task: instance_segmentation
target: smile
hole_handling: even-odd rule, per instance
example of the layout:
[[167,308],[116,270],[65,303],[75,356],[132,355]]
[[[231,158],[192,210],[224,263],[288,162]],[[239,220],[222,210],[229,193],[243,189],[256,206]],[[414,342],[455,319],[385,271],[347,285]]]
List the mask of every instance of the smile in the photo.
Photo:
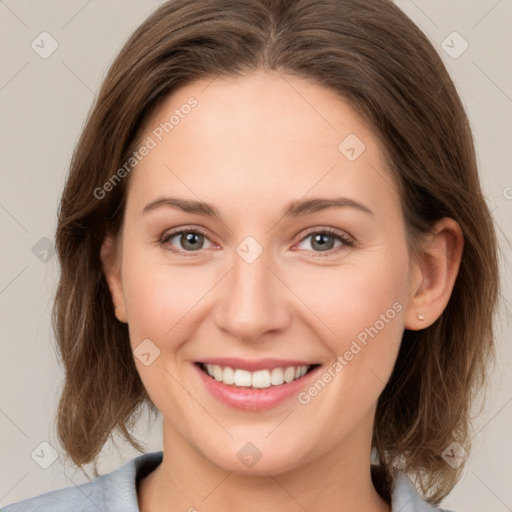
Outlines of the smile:
[[302,360],[266,359],[257,361],[237,358],[224,358],[209,358],[202,361],[197,361],[192,365],[199,379],[199,385],[205,389],[209,394],[221,402],[231,407],[248,411],[260,411],[272,408],[294,397],[310,384],[320,370],[322,364],[312,363]]
[[201,369],[218,382],[237,387],[256,388],[260,389],[283,385],[285,383],[289,383],[302,377],[316,365],[305,365],[295,366],[277,367],[270,369],[263,369],[255,371],[250,371],[243,369],[217,365],[200,363]]

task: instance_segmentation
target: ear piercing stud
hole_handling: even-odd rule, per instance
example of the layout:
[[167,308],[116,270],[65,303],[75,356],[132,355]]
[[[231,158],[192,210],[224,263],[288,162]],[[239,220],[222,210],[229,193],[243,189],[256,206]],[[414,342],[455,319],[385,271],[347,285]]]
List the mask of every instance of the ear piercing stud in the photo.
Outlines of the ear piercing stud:
[[425,317],[420,313],[419,313],[416,315],[418,320],[423,321],[425,320]]
[[114,309],[118,309],[119,305],[117,304],[115,304],[114,307]]

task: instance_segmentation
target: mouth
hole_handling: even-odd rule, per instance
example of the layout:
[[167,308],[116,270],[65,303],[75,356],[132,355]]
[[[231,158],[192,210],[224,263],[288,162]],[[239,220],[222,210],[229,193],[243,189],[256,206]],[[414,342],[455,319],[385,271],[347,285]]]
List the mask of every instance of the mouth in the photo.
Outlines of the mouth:
[[198,386],[204,389],[210,396],[229,407],[253,412],[271,409],[294,398],[315,379],[322,365],[308,360],[268,358],[257,360],[229,357],[216,357],[194,362],[193,366],[199,379]]
[[195,362],[197,367],[210,378],[218,382],[231,387],[236,388],[254,389],[254,390],[278,387],[301,379],[321,365],[318,364],[293,364],[277,366],[269,364],[267,368],[263,368],[252,371],[246,368],[241,368],[234,365],[229,366],[202,362]]

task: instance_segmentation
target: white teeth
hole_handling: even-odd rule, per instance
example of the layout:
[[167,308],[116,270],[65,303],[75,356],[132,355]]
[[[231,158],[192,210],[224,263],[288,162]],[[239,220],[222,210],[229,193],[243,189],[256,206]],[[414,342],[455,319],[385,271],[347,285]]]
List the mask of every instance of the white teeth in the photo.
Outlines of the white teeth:
[[240,369],[236,369],[234,372],[234,384],[237,386],[251,387],[251,372],[244,370]]
[[229,367],[224,367],[223,374],[223,379],[222,379],[225,384],[231,385],[235,383],[235,378],[233,369]]
[[280,385],[284,383],[284,373],[283,368],[275,368],[272,370],[271,377],[271,384],[274,385]]
[[261,370],[252,373],[252,379],[251,381],[252,387],[261,388],[266,388],[271,386],[271,381],[270,374],[269,370]]
[[276,368],[269,370],[260,370],[253,372],[241,369],[234,369],[230,367],[222,367],[218,365],[206,364],[205,366],[207,373],[217,381],[230,385],[242,387],[267,388],[271,386],[276,386],[288,383],[301,377],[307,373],[309,366],[305,365],[296,367]]
[[220,381],[224,380],[223,379],[223,371],[221,367],[217,365],[214,365],[213,368],[213,373],[215,380]]
[[293,367],[287,367],[284,372],[284,379],[286,383],[288,383],[294,380],[295,376],[295,368]]

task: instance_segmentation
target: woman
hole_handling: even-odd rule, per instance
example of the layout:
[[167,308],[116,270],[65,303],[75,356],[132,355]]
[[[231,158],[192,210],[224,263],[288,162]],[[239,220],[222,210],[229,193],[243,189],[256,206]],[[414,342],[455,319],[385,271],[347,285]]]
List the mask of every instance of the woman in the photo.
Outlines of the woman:
[[180,510],[364,510],[369,512],[435,510],[459,479],[469,447],[469,411],[475,390],[485,383],[485,367],[493,352],[493,319],[498,293],[497,249],[492,219],[479,183],[471,131],[455,87],[434,48],[416,26],[388,0],[175,0],[165,3],[136,30],[111,67],[77,146],[62,199],[56,240],[62,272],[54,309],[55,329],[67,376],[58,411],[58,433],[64,449],[79,467],[94,461],[114,428],[142,452],[129,432],[142,405],[163,416],[163,451],[140,455],[115,471],[80,486],[55,491],[9,506],[3,510],[86,510],[158,512]]

